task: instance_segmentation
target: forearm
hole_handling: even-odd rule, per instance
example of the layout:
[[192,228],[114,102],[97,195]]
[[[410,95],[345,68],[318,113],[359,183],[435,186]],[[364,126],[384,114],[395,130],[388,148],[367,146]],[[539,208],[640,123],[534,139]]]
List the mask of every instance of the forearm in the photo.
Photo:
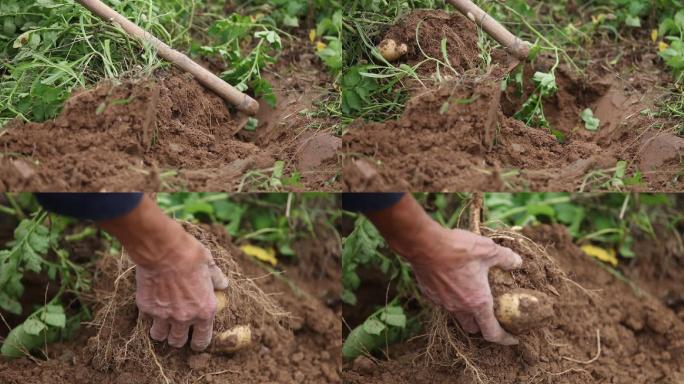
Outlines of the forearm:
[[390,207],[382,210],[367,212],[366,215],[376,227],[386,240],[390,247],[411,263],[418,261],[428,256],[425,251],[429,241],[435,232],[444,229],[429,216],[411,194],[405,194],[397,203]]
[[124,215],[116,218],[97,222],[97,225],[118,239],[124,246],[135,263],[147,267],[162,265],[171,263],[175,260],[167,260],[176,253],[165,251],[176,249],[180,243],[186,241],[187,234],[180,224],[165,214],[151,197],[145,195],[136,208]]

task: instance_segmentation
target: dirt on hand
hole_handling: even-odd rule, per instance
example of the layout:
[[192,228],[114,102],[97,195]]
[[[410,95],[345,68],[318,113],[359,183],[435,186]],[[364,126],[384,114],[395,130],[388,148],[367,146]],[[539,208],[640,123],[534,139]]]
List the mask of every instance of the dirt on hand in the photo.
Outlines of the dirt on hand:
[[[683,172],[684,139],[673,133],[675,121],[640,114],[657,96],[652,89],[642,92],[611,75],[600,76],[589,69],[581,78],[563,64],[556,71],[557,93],[543,98],[543,112],[552,129],[530,127],[513,117],[536,88],[532,78],[535,72],[546,72],[553,65],[548,59],[540,58],[533,64],[525,64],[522,70],[523,88],[519,89],[509,81],[506,90],[500,87],[511,71],[506,56],[495,51],[494,63],[486,74],[470,69],[478,66],[477,32],[470,22],[460,15],[448,16],[442,12],[416,11],[401,19],[387,32],[388,37],[412,44],[406,59],[409,64],[417,64],[415,27],[422,22],[427,27],[418,34],[423,52],[432,52],[431,57],[442,59],[440,41],[447,37],[450,60],[465,71],[457,76],[443,75],[439,81],[424,86],[412,85],[412,95],[401,118],[381,123],[355,122],[343,138],[343,152],[347,155],[343,167],[344,189],[354,192],[390,191],[394,190],[449,191],[533,190],[538,191],[609,189],[619,160],[628,162],[624,177],[642,175],[629,188],[636,190],[680,191],[684,188]],[[602,122],[597,133],[587,131],[579,115],[589,107]]]
[[[135,302],[134,268],[125,255],[106,255],[99,263],[95,278],[94,318],[75,340],[48,346],[48,361],[26,359],[0,361],[0,383],[48,384],[103,382],[112,383],[182,383],[186,382],[209,383],[339,383],[341,363],[341,318],[335,302],[328,303],[328,297],[339,295],[339,288],[332,289],[328,281],[313,279],[296,267],[287,266],[287,273],[280,277],[270,274],[235,247],[222,226],[202,227],[186,225],[187,229],[212,251],[218,266],[227,274],[230,284],[226,292],[226,307],[216,315],[214,334],[242,326],[251,329],[251,345],[234,353],[212,353],[212,347],[202,353],[192,352],[187,344],[183,349],[170,348],[167,344],[153,341],[149,336],[150,320],[139,317]],[[319,248],[312,243],[310,253]],[[299,244],[301,250],[307,245]]]
[[644,292],[635,291],[626,283],[599,267],[574,244],[566,229],[560,226],[544,225],[524,230],[524,234],[544,248],[521,244],[520,238],[501,233],[493,237],[498,242],[519,252],[524,260],[522,270],[506,273],[489,275],[495,297],[508,290],[522,287],[546,294],[552,299],[555,315],[541,326],[519,336],[519,345],[508,347],[488,343],[479,337],[466,337],[452,319],[447,320],[454,344],[435,337],[429,328],[427,336],[415,338],[406,343],[388,348],[389,359],[372,361],[372,370],[364,369],[368,361],[345,363],[343,378],[346,383],[394,383],[403,381],[417,383],[549,383],[570,384],[599,383],[676,384],[684,379],[684,322],[656,298]]

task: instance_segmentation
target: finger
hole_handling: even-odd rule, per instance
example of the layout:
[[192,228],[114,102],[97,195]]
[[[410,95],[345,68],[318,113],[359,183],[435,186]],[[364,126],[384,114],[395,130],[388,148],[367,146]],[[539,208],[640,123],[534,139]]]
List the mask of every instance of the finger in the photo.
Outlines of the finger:
[[453,314],[464,331],[470,334],[474,334],[479,332],[480,330],[473,316],[472,315],[459,312],[454,312]]
[[167,337],[169,333],[169,322],[165,319],[160,318],[156,317],[158,318],[154,318],[153,323],[150,329],[150,335],[153,340],[160,341],[164,341]]
[[211,341],[213,328],[213,318],[207,320],[203,320],[195,322],[193,329],[193,333],[191,343],[191,348],[195,351],[202,351],[206,349],[209,345]]
[[520,268],[522,265],[522,257],[509,248],[497,245],[496,251],[496,255],[493,261],[492,265],[500,268],[504,270],[511,270]]
[[518,344],[518,339],[504,330],[495,317],[493,309],[493,304],[490,305],[479,310],[474,313],[475,320],[479,327],[484,339],[491,342],[503,345],[514,345]]
[[171,322],[170,331],[167,340],[169,345],[176,348],[181,348],[186,344],[188,337],[189,329],[190,325],[188,323],[175,321]]
[[209,269],[212,282],[215,290],[225,290],[228,286],[228,278],[213,262]]

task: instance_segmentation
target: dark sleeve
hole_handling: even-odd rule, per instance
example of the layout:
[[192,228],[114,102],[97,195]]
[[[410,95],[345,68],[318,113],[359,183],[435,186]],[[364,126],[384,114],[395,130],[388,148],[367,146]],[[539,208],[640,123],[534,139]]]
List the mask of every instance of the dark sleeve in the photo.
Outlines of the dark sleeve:
[[398,203],[404,195],[404,193],[342,193],[342,206],[344,210],[350,211],[365,212],[376,211],[388,208]]
[[36,193],[35,195],[39,203],[47,210],[51,212],[80,219],[84,219],[98,221],[112,219],[125,215],[137,207],[143,197],[143,193]]

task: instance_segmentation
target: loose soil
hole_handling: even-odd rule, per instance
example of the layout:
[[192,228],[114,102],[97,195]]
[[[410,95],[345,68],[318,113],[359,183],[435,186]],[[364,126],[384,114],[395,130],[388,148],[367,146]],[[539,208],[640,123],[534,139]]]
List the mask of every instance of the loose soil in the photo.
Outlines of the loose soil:
[[[523,72],[524,86],[522,92],[513,85],[502,91],[501,83],[517,64],[502,52],[493,52],[493,66],[484,74],[477,47],[477,29],[460,14],[421,10],[405,15],[385,35],[409,46],[409,52],[404,59],[411,66],[425,60],[425,55],[443,60],[439,41],[448,38],[448,55],[456,74],[441,65],[438,79],[433,61],[420,67],[419,74],[431,73],[436,81],[426,87],[407,83],[412,95],[400,119],[381,123],[355,122],[343,138],[343,151],[346,155],[342,176],[347,191],[418,190],[422,191],[503,190],[519,191],[596,190],[610,188],[609,181],[619,160],[628,162],[628,176],[640,171],[644,182],[627,188],[646,191],[681,191],[684,187],[684,139],[673,134],[677,122],[672,119],[650,117],[639,113],[648,108],[655,110],[660,96],[655,84],[665,84],[672,80],[664,74],[654,80],[651,72],[635,73],[627,80],[591,65],[582,77],[563,64],[556,71],[557,93],[543,100],[544,113],[552,128],[566,136],[563,144],[547,129],[529,127],[512,117],[535,88],[531,78],[536,71],[548,71],[554,63],[548,58],[540,57],[532,64],[524,64]],[[597,133],[585,129],[579,114],[589,107],[602,122]],[[420,46],[416,42],[416,27],[420,24]]]
[[263,103],[258,116],[260,124],[255,133],[240,133],[248,118],[233,111],[217,96],[204,88],[188,75],[176,71],[157,73],[152,79],[124,79],[100,83],[93,88],[74,92],[58,118],[41,124],[11,123],[0,135],[0,190],[21,191],[157,191],[164,190],[223,191],[273,189],[268,183],[274,161],[286,161],[284,177],[297,171],[302,175],[299,184],[288,187],[295,190],[333,190],[339,170],[336,150],[342,142],[329,131],[334,122],[328,119],[309,117],[304,112],[312,110],[314,101],[326,95],[331,81],[314,56],[288,49],[281,56],[280,61],[264,76],[270,80],[278,99],[275,109]]
[[684,221],[676,227],[668,228],[660,224],[655,225],[654,236],[638,231],[635,235],[634,251],[636,255],[633,261],[620,267],[621,271],[631,280],[635,281],[637,285],[655,296],[676,313],[680,319],[684,320],[684,266],[684,244],[681,233],[684,233]]
[[[523,269],[512,273],[490,273],[495,296],[508,289],[522,287],[545,293],[553,299],[555,316],[538,328],[520,336],[520,345],[507,347],[490,344],[478,337],[465,337],[460,331],[454,334],[464,356],[478,369],[482,382],[503,383],[650,383],[684,383],[684,320],[677,317],[673,311],[645,290],[635,290],[589,258],[575,245],[564,227],[544,225],[525,229],[524,234],[547,251],[529,252],[532,248],[521,248],[518,242],[504,239],[498,241],[519,251],[524,260]],[[404,343],[389,347],[387,359],[362,357],[343,365],[343,381],[347,383],[477,383],[474,368],[466,368],[463,358],[439,359],[439,349],[432,345],[431,355],[425,355],[428,337],[419,336]]]
[[277,276],[268,272],[234,246],[223,227],[188,227],[189,231],[210,248],[219,265],[229,277],[231,284],[227,292],[228,308],[217,315],[214,331],[229,329],[237,325],[250,325],[253,333],[251,346],[232,355],[212,353],[193,353],[187,346],[179,350],[168,347],[165,343],[152,342],[148,336],[149,320],[139,318],[134,301],[134,273],[126,256],[102,256],[95,273],[94,319],[73,341],[47,346],[48,359],[34,359],[0,360],[0,383],[84,383],[97,382],[120,383],[258,383],[340,383],[341,351],[341,309],[338,301],[329,298],[339,296],[339,247],[320,247],[334,240],[321,237],[319,242],[300,241],[294,247],[310,258],[314,253],[327,262],[318,265],[338,264],[336,268],[329,268],[313,273],[302,265],[285,265],[280,267],[282,273]]

